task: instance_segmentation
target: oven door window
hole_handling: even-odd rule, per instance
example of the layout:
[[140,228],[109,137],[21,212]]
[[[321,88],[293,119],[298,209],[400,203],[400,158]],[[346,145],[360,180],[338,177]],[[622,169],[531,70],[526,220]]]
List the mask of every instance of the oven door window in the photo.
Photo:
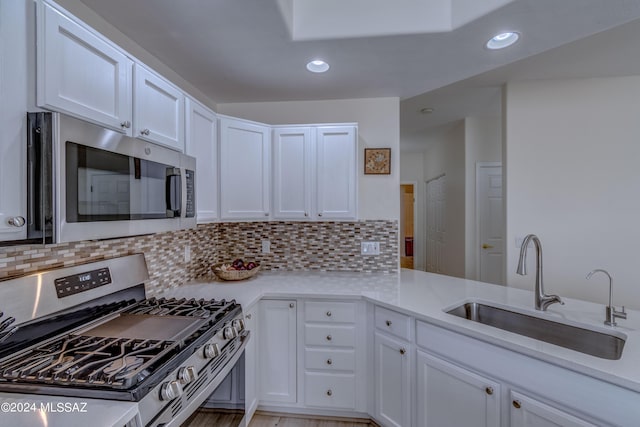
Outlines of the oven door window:
[[180,216],[179,208],[180,190],[180,171],[172,166],[102,150],[66,141],[65,157],[66,161],[66,213],[68,222],[82,222],[157,219]]

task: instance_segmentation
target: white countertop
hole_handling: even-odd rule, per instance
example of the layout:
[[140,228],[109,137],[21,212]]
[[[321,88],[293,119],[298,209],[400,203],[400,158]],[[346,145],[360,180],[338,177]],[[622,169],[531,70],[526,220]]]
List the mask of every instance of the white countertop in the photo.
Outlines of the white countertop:
[[[398,275],[367,273],[332,272],[273,272],[265,271],[248,280],[239,282],[225,282],[195,281],[164,292],[161,296],[172,297],[235,299],[246,310],[262,298],[363,298],[371,302],[412,315],[421,320],[601,379],[640,392],[640,370],[637,365],[640,358],[640,311],[629,311],[627,320],[620,319],[616,328],[604,326],[605,306],[575,299],[563,298],[565,305],[553,304],[546,313],[534,310],[533,292],[419,271],[403,269]],[[606,360],[450,315],[444,311],[468,300],[479,300],[498,306],[508,306],[531,315],[609,333],[624,334],[627,338],[622,358],[618,360]]]

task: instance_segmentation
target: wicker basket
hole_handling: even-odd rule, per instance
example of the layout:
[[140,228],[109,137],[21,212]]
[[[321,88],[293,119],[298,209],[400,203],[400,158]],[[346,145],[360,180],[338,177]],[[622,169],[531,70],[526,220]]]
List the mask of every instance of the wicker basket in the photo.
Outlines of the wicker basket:
[[[235,281],[244,280],[249,278],[257,274],[260,269],[260,265],[257,263],[256,267],[250,270],[232,270],[224,271],[219,268],[224,264],[222,263],[219,264],[214,264],[211,268],[213,272],[219,279],[227,281]],[[229,262],[225,264],[230,264]]]

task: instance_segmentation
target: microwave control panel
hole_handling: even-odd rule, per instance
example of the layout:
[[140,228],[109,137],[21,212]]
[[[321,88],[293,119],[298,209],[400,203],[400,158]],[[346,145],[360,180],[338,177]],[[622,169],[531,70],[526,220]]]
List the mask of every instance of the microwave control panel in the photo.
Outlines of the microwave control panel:
[[94,270],[60,278],[54,280],[57,297],[62,298],[102,286],[112,283],[109,268],[102,268],[100,269]]

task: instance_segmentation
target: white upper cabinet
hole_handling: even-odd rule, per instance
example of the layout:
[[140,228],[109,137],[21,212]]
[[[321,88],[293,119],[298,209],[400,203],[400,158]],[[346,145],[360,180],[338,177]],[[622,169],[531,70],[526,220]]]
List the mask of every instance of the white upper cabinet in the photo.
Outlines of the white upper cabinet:
[[164,79],[140,65],[135,63],[134,72],[134,79],[133,108],[134,125],[133,136],[153,142],[165,145],[184,152],[184,95],[182,91]]
[[270,127],[251,122],[225,117],[220,119],[219,124],[220,164],[220,203],[222,219],[265,219],[269,218],[270,194]]
[[308,219],[311,214],[311,186],[313,153],[312,142],[312,130],[308,127],[294,127],[292,128],[275,128],[273,134],[273,217],[280,219]]
[[132,120],[131,99],[131,86],[132,62],[124,53],[105,41],[87,28],[72,20],[51,5],[43,2],[38,6],[38,22],[37,103],[41,107],[70,114],[129,134]]
[[273,134],[273,217],[280,219],[307,219],[314,220],[355,219],[357,200],[356,186],[357,176],[357,143],[355,126],[301,126],[295,127],[275,128]]
[[321,126],[316,128],[316,179],[315,216],[319,219],[355,219],[357,214],[357,138],[355,126]]
[[196,158],[197,171],[196,176],[196,197],[197,219],[198,223],[210,222],[218,218],[218,169],[217,118],[215,113],[195,100],[186,97],[186,139],[185,144],[186,154]]

